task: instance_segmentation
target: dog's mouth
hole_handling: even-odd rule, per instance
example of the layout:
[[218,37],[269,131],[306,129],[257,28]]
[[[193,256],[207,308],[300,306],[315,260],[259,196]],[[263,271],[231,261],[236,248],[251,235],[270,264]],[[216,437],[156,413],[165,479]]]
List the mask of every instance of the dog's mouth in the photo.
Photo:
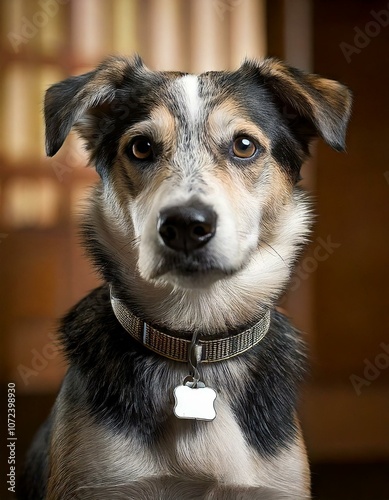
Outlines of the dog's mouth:
[[161,280],[171,282],[176,285],[186,288],[199,288],[208,286],[217,281],[231,276],[240,270],[242,266],[235,268],[223,265],[222,260],[214,257],[204,256],[183,255],[170,255],[162,258],[150,277],[153,280]]

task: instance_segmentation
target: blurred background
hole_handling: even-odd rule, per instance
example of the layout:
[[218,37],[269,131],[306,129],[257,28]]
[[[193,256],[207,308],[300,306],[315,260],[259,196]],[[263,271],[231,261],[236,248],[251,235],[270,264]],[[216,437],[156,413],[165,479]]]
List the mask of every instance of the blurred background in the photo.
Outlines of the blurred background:
[[[58,318],[99,282],[83,253],[77,237],[77,215],[89,188],[98,178],[92,168],[86,168],[86,159],[78,139],[72,134],[55,158],[45,158],[42,101],[45,88],[63,78],[88,71],[108,54],[140,54],[150,68],[196,72],[236,68],[244,57],[278,56],[297,67],[342,81],[352,89],[355,101],[346,154],[338,154],[319,141],[303,173],[303,185],[313,194],[318,215],[310,247],[301,260],[291,284],[291,291],[279,303],[303,331],[311,350],[312,372],[302,397],[301,414],[311,463],[315,499],[389,500],[389,341],[388,328],[389,154],[388,149],[389,71],[389,5],[387,1],[257,0],[1,0],[0,5],[1,30],[0,111],[1,142],[0,161],[0,355],[2,439],[6,433],[6,388],[9,381],[16,384],[16,424],[18,468],[35,430],[48,413],[67,366],[53,341]],[[0,498],[7,498],[5,473],[1,475]],[[5,468],[6,445],[2,441],[1,458]]]

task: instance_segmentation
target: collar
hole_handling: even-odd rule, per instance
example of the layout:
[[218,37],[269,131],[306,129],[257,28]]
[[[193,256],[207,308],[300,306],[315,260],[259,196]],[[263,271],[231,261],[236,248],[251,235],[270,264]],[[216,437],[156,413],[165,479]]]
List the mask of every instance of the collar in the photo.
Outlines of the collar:
[[[188,362],[192,341],[184,338],[171,335],[162,332],[149,325],[133,314],[126,306],[124,302],[114,296],[111,288],[110,298],[113,311],[116,317],[124,329],[134,338],[146,347],[156,353],[173,360],[181,362]],[[271,314],[269,308],[254,326],[240,333],[221,338],[206,340],[200,337],[195,341],[199,349],[199,361],[207,363],[226,360],[236,356],[250,349],[261,341],[269,330]]]

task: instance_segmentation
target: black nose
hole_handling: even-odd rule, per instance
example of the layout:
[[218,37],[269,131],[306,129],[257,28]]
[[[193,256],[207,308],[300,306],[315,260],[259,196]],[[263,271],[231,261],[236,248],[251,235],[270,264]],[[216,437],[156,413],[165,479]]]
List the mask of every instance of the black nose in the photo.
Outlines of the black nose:
[[211,208],[200,205],[195,206],[171,207],[164,210],[160,213],[159,222],[159,232],[166,246],[174,250],[179,251],[190,252],[203,246],[213,237],[216,231],[216,214]]

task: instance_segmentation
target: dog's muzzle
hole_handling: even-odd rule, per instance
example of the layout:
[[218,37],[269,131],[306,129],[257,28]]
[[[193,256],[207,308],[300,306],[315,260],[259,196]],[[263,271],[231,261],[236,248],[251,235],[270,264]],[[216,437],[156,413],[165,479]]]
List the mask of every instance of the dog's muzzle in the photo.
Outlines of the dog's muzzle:
[[204,246],[214,237],[216,230],[217,216],[213,209],[204,205],[197,204],[189,206],[175,206],[167,208],[160,212],[158,222],[158,230],[163,242],[165,246],[177,252],[184,252],[188,254]]

